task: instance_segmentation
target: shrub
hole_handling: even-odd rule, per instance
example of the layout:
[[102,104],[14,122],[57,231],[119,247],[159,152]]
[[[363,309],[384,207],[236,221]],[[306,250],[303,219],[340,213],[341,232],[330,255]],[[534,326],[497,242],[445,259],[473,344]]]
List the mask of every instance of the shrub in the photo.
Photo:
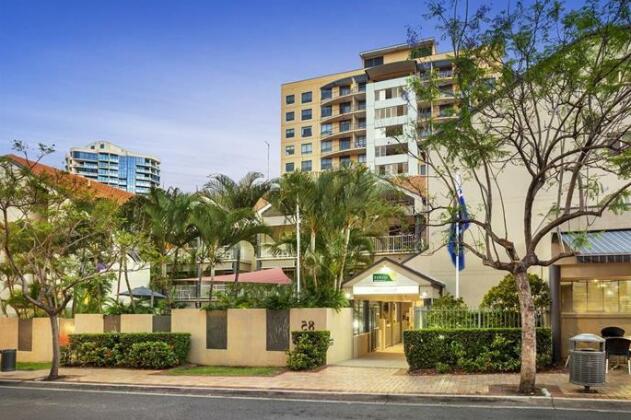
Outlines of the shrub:
[[[446,367],[463,369],[468,372],[511,372],[519,370],[520,366],[521,340],[521,329],[515,328],[493,328],[489,329],[429,329],[404,331],[404,346],[406,358],[411,370],[426,369],[434,369],[445,371]],[[551,332],[549,328],[538,328],[537,333],[537,361],[539,367],[548,366],[551,362],[552,343],[551,338]]]
[[294,331],[292,334],[292,341],[294,345],[294,349],[289,351],[287,364],[290,370],[308,370],[317,368],[326,364],[326,357],[328,349],[332,343],[330,336],[330,331]]
[[155,341],[153,342],[147,342],[133,343],[127,355],[126,361],[128,366],[136,368],[157,369],[161,369],[173,367],[178,364],[178,359],[173,350],[174,349],[164,342]]
[[[137,359],[132,359],[132,350],[135,344],[160,343],[160,346],[146,346],[142,348],[160,350],[159,358],[164,352],[160,349],[165,346],[173,355],[175,362],[171,362],[171,358],[168,354],[164,367],[177,365],[185,362],[190,346],[190,334],[186,333],[106,333],[104,334],[70,334],[68,345],[62,349],[61,362],[64,366],[126,367],[137,367],[138,363]],[[160,363],[153,363],[150,367],[159,367]]]

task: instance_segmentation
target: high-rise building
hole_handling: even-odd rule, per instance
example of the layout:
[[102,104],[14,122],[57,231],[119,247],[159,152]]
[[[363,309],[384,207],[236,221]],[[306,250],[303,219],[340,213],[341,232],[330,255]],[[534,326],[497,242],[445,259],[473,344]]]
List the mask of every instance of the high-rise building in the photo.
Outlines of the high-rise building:
[[160,160],[155,157],[129,151],[106,141],[98,141],[83,147],[72,147],[66,157],[66,170],[71,173],[79,175],[132,193],[145,194],[149,192],[152,187],[160,187]]
[[[449,53],[437,53],[435,40],[427,39],[414,44],[401,44],[360,53],[363,68],[283,84],[281,88],[281,174],[297,170],[317,172],[337,168],[352,161],[364,163],[380,175],[425,175],[425,168],[419,160],[417,141],[430,133],[433,126],[453,117],[458,100],[452,74],[452,62]],[[418,100],[413,90],[409,89],[409,76],[416,75],[425,80],[433,73],[440,85],[440,95],[433,101]]]

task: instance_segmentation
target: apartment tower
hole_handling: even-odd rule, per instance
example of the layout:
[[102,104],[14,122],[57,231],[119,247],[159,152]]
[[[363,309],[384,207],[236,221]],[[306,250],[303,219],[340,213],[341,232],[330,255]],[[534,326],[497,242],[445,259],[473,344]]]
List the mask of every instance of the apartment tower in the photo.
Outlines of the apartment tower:
[[[428,39],[412,44],[401,44],[360,53],[363,68],[282,84],[281,92],[281,174],[297,170],[318,172],[338,168],[350,162],[363,163],[378,174],[409,176],[425,175],[426,169],[419,157],[417,141],[430,134],[433,126],[453,117],[457,99],[455,86],[452,77],[452,62],[448,53],[437,53],[434,39]],[[440,95],[432,101],[417,100],[415,93],[408,87],[410,76],[416,75],[427,80],[432,73],[440,84]]]
[[152,187],[160,187],[160,160],[155,157],[129,151],[106,141],[98,141],[83,147],[77,147],[71,148],[65,159],[67,171],[132,193],[147,194]]

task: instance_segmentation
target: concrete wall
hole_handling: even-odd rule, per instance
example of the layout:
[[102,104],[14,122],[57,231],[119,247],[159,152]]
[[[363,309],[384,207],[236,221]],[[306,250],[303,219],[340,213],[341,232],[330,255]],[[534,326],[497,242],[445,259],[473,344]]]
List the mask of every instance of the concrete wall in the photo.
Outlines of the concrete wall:
[[[254,366],[286,366],[286,351],[267,351],[267,313],[265,309],[228,309],[227,314],[227,349],[206,349],[206,312],[198,309],[178,309],[172,311],[171,322],[171,331],[191,333],[191,348],[188,358],[188,362],[204,365]],[[334,343],[327,353],[327,363],[334,363],[353,358],[352,308],[344,308],[338,312],[327,308],[290,309],[289,322],[290,331],[312,330],[329,330]],[[33,318],[32,323],[32,351],[18,351],[18,361],[50,361],[52,354],[52,344],[49,318]],[[62,344],[67,343],[68,335],[72,333],[102,333],[104,323],[102,314],[77,314],[75,319],[60,319],[60,339]],[[139,314],[137,315],[121,315],[120,323],[121,331],[125,333],[152,332],[152,315]],[[18,348],[18,318],[0,318],[0,348]]]

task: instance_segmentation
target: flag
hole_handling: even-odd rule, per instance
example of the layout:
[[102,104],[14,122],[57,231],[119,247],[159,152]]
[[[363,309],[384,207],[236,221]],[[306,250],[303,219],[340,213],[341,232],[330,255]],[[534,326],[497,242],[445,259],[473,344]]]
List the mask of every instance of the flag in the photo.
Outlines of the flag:
[[459,272],[463,270],[465,266],[464,250],[461,244],[464,231],[469,228],[469,218],[459,177],[456,181],[457,203],[457,208],[455,220],[451,223],[448,246],[448,250],[453,264],[459,268]]

